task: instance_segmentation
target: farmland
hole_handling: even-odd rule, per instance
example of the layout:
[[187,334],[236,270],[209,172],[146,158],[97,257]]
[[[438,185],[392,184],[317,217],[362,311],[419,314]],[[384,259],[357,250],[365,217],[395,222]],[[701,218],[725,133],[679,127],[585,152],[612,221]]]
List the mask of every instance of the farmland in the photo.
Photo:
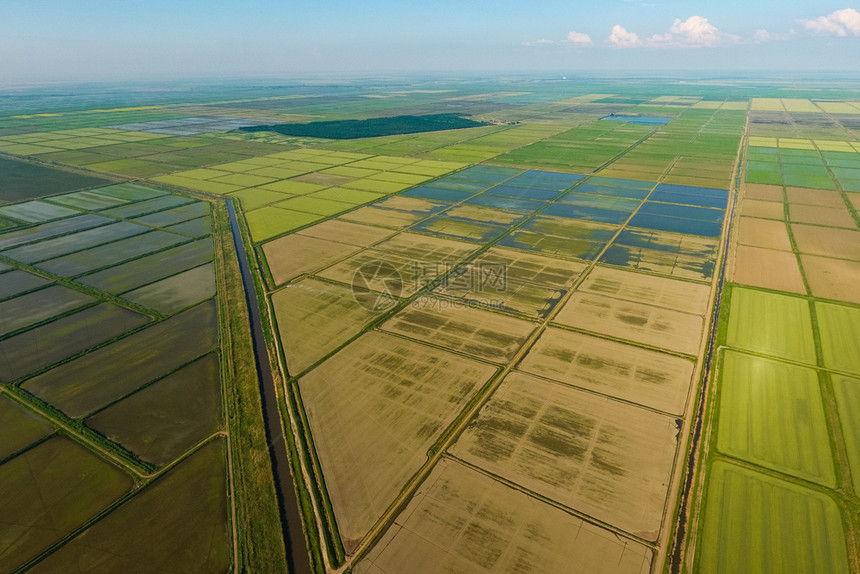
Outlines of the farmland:
[[[0,299],[0,397],[4,440],[0,455],[0,481],[8,496],[2,511],[8,525],[0,533],[0,571],[13,572],[21,568],[68,569],[72,563],[89,570],[109,571],[130,566],[151,570],[167,563],[201,571],[227,570],[236,562],[231,521],[235,501],[228,480],[227,439],[231,417],[225,410],[224,383],[239,384],[223,367],[230,337],[220,326],[219,308],[226,293],[217,287],[224,270],[216,265],[216,239],[212,233],[213,208],[210,203],[134,182],[96,187],[105,180],[85,177],[78,186],[91,189],[58,194],[49,187],[42,199],[3,204],[4,215],[16,223],[0,237],[3,278]],[[142,518],[161,504],[159,523]],[[184,522],[192,521],[200,528],[190,537]],[[96,536],[104,546],[95,551],[87,536]]]
[[[16,495],[0,503],[15,527],[0,527],[0,571],[125,570],[355,572],[749,572],[777,570],[860,573],[858,538],[860,275],[860,129],[849,91],[609,80],[494,83],[433,81],[406,90],[348,79],[343,84],[280,86],[238,99],[214,90],[201,100],[116,110],[59,110],[56,115],[0,115],[0,425],[0,486]],[[241,276],[234,238],[248,255],[247,276]],[[426,122],[421,130],[396,125],[403,116]],[[280,455],[289,465],[274,476],[269,464]]]

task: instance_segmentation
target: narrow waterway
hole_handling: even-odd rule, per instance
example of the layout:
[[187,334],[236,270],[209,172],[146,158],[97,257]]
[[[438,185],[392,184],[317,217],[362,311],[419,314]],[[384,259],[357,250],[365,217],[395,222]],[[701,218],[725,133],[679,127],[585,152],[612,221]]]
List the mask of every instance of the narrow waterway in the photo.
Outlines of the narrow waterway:
[[263,405],[263,415],[269,451],[273,469],[289,569],[292,574],[311,574],[312,570],[307,546],[302,527],[302,522],[286,446],[284,442],[274,380],[272,373],[260,316],[257,294],[255,288],[232,200],[226,200],[232,232],[240,266],[251,326],[254,351]]

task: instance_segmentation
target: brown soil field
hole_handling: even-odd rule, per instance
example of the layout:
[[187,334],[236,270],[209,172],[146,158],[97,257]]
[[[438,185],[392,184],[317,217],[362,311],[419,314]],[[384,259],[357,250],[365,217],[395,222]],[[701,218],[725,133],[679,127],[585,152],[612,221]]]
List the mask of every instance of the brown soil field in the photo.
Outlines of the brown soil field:
[[698,354],[704,321],[700,316],[589,293],[575,293],[568,301],[556,317],[557,322],[569,326],[610,336],[693,355]]
[[383,333],[370,331],[300,379],[298,384],[340,533],[347,553],[351,553],[411,477],[427,459],[427,451],[477,391],[493,375],[494,367]]
[[784,216],[784,204],[781,202],[757,200],[753,199],[744,199],[740,208],[740,214],[744,216],[783,220]]
[[741,217],[737,222],[737,242],[746,245],[786,251],[791,251],[792,247],[789,238],[786,224],[781,221],[774,221],[745,217]]
[[535,328],[535,324],[488,311],[468,307],[461,302],[424,296],[419,298],[381,326],[384,330],[488,360],[505,363],[509,362]]
[[650,571],[651,550],[643,544],[625,538],[523,493],[453,460],[443,459],[412,499],[407,507],[369,554],[352,570],[358,574],[378,574],[404,572],[419,574],[513,572],[520,574],[645,574]]
[[701,315],[706,314],[711,286],[667,278],[597,266],[591,271],[586,279],[578,288],[578,292],[587,292],[604,295],[620,299],[663,307],[674,310]]
[[357,302],[348,286],[335,285],[314,279],[304,279],[272,294],[272,301],[288,371],[293,375],[297,375],[360,332],[362,328],[376,316]]
[[753,184],[747,183],[743,185],[743,195],[745,199],[764,200],[774,202],[783,202],[783,191],[781,186],[762,184]]
[[385,229],[338,220],[328,220],[295,233],[299,235],[343,243],[360,247],[365,247],[391,236],[394,232]]
[[801,261],[813,296],[818,297],[860,303],[860,266],[860,262],[850,261],[806,255],[800,255]]
[[450,451],[453,455],[548,498],[641,538],[653,541],[658,538],[675,456],[677,428],[674,419],[645,409],[523,374],[510,374]]
[[329,264],[358,250],[356,246],[296,234],[292,234],[267,243],[262,247],[274,281],[276,285],[280,285],[304,273],[315,271]]
[[729,280],[741,284],[802,294],[807,294],[795,254],[791,252],[773,250],[743,245],[738,245],[728,276]]
[[844,202],[839,192],[827,190],[787,187],[786,189],[788,204],[798,204],[813,205],[837,208],[844,207]]
[[858,226],[845,207],[839,208],[793,204],[790,207],[790,221],[794,222],[805,223],[835,227],[842,227],[856,230]]
[[629,345],[551,327],[544,332],[519,365],[520,370],[595,392],[639,404],[668,413],[681,416],[684,412],[695,363],[689,360]]
[[801,224],[792,224],[792,230],[799,252],[804,254],[817,255],[860,261],[860,231],[820,227]]

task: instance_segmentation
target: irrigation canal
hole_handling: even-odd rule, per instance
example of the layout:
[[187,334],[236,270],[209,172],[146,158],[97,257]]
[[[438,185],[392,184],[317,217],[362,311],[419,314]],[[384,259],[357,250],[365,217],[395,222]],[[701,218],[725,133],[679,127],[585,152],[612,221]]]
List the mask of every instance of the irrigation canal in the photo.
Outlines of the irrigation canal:
[[234,243],[236,248],[249,314],[255,359],[263,404],[263,415],[268,446],[272,464],[289,569],[290,574],[311,574],[312,570],[307,545],[303,531],[301,517],[287,450],[284,440],[274,380],[271,370],[258,304],[258,298],[232,200],[226,201]]

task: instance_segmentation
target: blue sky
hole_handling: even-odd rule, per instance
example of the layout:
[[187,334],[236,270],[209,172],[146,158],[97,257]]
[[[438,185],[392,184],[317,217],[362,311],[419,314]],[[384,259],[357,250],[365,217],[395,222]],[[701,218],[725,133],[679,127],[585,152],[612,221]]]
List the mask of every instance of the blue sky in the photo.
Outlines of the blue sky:
[[604,70],[860,69],[860,12],[845,2],[781,0],[710,1],[610,0],[601,3],[569,1],[369,0],[204,1],[0,0],[0,83],[201,77],[252,77],[323,73],[399,71],[581,71]]

